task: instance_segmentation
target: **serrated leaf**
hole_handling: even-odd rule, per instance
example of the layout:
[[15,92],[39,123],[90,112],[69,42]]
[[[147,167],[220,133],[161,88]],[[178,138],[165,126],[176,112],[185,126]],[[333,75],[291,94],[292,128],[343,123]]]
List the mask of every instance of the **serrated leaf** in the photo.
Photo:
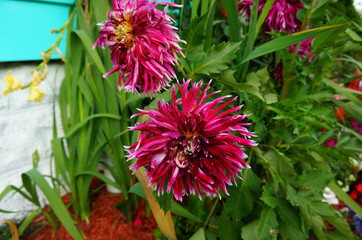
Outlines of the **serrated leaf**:
[[208,75],[212,73],[218,73],[228,68],[229,62],[235,58],[235,54],[240,46],[240,42],[234,43],[227,43],[223,42],[217,46],[212,46],[205,54],[205,55],[201,61],[197,63],[191,75],[192,76],[199,74],[203,74]]
[[299,214],[296,209],[293,208],[289,202],[284,199],[280,198],[276,199],[277,208],[277,212],[283,222],[288,223],[288,225],[292,225],[296,228],[298,229],[300,226],[300,218]]
[[345,31],[351,38],[351,39],[355,41],[362,42],[362,38],[355,32],[351,29],[349,28],[348,27]]
[[[194,46],[199,46],[201,41],[199,40],[204,38],[206,21],[207,17],[207,14],[204,15],[200,17],[196,17],[191,19],[191,22],[189,27],[182,30],[181,37],[181,38],[187,42],[187,44],[184,49],[183,53],[188,57],[192,48],[196,47]],[[203,49],[203,46],[201,46],[201,49]]]
[[307,236],[298,228],[293,225],[288,224],[290,223],[284,222],[282,222],[281,221],[279,231],[280,229],[280,235],[282,240],[303,240],[307,239]]
[[243,180],[237,180],[238,183],[238,187],[232,187],[229,191],[230,195],[227,199],[225,204],[225,208],[232,217],[232,218],[236,220],[240,219],[246,215],[251,212],[257,199],[260,194],[261,190],[260,185],[260,180],[258,176],[250,169],[245,169],[243,176]]
[[298,178],[297,184],[300,185],[304,186],[316,191],[320,191],[326,187],[332,180],[334,177],[334,175],[329,173],[318,171],[303,171],[302,175]]
[[294,173],[294,168],[292,164],[292,161],[282,153],[281,153],[275,149],[271,149],[264,155],[265,159],[267,159],[273,167],[281,176],[281,177],[290,175]]
[[309,201],[308,204],[312,212],[316,214],[316,215],[323,216],[337,216],[337,211],[328,204],[328,203],[320,201]]
[[247,83],[243,83],[241,84],[236,82],[236,80],[234,77],[234,71],[229,70],[225,70],[222,74],[220,74],[219,78],[216,78],[216,80],[220,82],[233,88],[237,88],[238,89],[254,96],[258,97],[260,100],[265,101],[260,92],[258,88],[252,85]]
[[287,189],[287,201],[288,199],[290,203],[294,206],[300,206],[305,207],[305,203],[304,202],[297,194],[297,193],[293,187],[288,184]]
[[270,207],[275,208],[276,204],[275,198],[273,197],[274,191],[274,189],[269,185],[264,185],[263,187],[263,191],[262,195],[260,199],[267,205]]
[[278,102],[278,98],[276,94],[272,93],[267,93],[269,94],[264,95],[265,100],[267,104],[272,104]]
[[275,231],[278,226],[278,222],[276,216],[276,215],[272,208],[264,208],[261,213],[259,225],[258,230],[258,240],[271,239],[276,239],[276,233]]

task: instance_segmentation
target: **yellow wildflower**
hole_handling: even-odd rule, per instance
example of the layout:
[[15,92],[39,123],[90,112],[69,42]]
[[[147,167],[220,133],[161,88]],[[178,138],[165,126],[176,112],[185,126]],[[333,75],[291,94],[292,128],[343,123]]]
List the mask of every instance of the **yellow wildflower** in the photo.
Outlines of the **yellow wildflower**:
[[5,95],[18,89],[20,89],[22,88],[21,84],[21,80],[19,78],[15,78],[12,76],[11,75],[11,71],[8,71],[8,73],[6,77],[5,78],[5,83],[7,86],[7,88],[3,90],[2,94]]
[[32,84],[30,88],[28,100],[32,101],[33,100],[39,103],[40,102],[42,101],[44,95],[44,91],[43,93],[39,88],[37,84]]
[[33,81],[30,87],[28,100],[32,101],[33,100],[39,103],[40,102],[42,101],[44,94],[44,92],[43,92],[39,89],[38,84],[43,80],[40,76],[38,71],[36,70],[34,70],[33,73]]

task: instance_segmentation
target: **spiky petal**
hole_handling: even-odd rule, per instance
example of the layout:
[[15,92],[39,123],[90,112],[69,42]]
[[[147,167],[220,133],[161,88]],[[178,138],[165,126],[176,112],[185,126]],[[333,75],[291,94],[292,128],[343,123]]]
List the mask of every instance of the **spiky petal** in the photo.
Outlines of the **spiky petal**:
[[135,159],[136,163],[130,168],[136,170],[142,166],[146,168],[150,185],[155,184],[159,195],[165,192],[173,192],[176,199],[181,201],[184,195],[197,193],[200,198],[202,191],[210,196],[220,195],[220,189],[227,195],[226,184],[231,185],[244,167],[250,167],[243,161],[247,156],[243,151],[243,146],[256,146],[255,141],[248,139],[254,135],[244,127],[251,124],[241,122],[247,115],[230,115],[241,109],[243,106],[229,107],[236,97],[223,104],[223,100],[231,96],[222,96],[210,101],[206,101],[213,95],[221,91],[207,94],[211,81],[202,92],[202,82],[193,84],[189,90],[190,81],[184,81],[182,85],[177,83],[181,96],[180,100],[175,98],[175,86],[172,87],[172,104],[167,103],[163,100],[158,102],[158,107],[151,110],[142,110],[133,116],[149,115],[149,122],[139,123],[129,129],[134,131],[139,130],[141,134],[139,141],[126,148],[129,153],[128,160]]
[[[297,10],[304,8],[303,4],[298,0],[275,0],[267,16],[263,25],[264,31],[274,31],[287,32],[288,34],[299,31],[301,26],[301,22],[296,18]],[[244,0],[238,3],[238,8],[240,13],[244,13],[249,21],[251,12],[252,6],[254,0]],[[266,0],[260,0],[258,8],[258,15],[260,16],[266,2]]]
[[[115,72],[120,72],[119,81],[119,86],[125,88],[126,91],[139,92],[146,94],[158,92],[167,85],[171,78],[176,76],[172,66],[178,65],[176,53],[177,52],[183,55],[180,47],[177,43],[182,42],[175,31],[176,28],[171,25],[174,21],[171,17],[166,14],[167,6],[162,12],[155,7],[160,4],[176,7],[182,6],[167,2],[153,3],[156,1],[138,0],[113,0],[113,4],[114,10],[108,14],[108,19],[103,22],[98,38],[94,46],[100,45],[103,49],[108,45],[111,51],[111,59],[114,65],[113,69],[104,75],[105,77]],[[120,80],[124,81],[123,87]]]

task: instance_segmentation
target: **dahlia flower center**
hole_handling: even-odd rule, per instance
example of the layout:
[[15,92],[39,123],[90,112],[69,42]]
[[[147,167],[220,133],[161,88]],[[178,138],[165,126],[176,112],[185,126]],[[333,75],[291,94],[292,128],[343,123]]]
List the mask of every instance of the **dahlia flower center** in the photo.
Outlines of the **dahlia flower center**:
[[176,165],[180,168],[186,168],[189,164],[187,157],[182,153],[177,153],[175,161]]
[[132,31],[133,31],[133,27],[132,24],[125,20],[122,20],[118,26],[115,26],[115,31],[119,42],[125,44],[126,48],[128,48],[132,46],[134,41],[133,40],[134,37]]

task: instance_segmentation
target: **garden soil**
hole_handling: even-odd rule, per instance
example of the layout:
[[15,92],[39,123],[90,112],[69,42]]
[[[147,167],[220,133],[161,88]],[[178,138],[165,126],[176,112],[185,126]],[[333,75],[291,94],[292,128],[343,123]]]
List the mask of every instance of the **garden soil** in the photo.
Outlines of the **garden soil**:
[[[125,201],[121,194],[117,194],[109,193],[106,189],[106,187],[103,187],[91,196],[91,213],[89,219],[89,223],[83,222],[75,217],[71,209],[69,209],[72,214],[73,219],[75,219],[85,235],[87,240],[102,240],[104,239],[111,240],[115,239],[120,240],[148,240],[155,239],[152,233],[158,227],[151,212],[149,217],[147,217],[146,208],[146,202],[143,200],[140,201],[138,207],[132,212],[132,219],[129,223],[122,212],[116,209],[115,203]],[[30,232],[26,233],[24,240],[71,240],[72,238],[58,220],[59,227],[53,235],[53,229],[47,221],[44,215],[40,215],[33,220],[29,227]],[[95,179],[92,183],[91,192],[95,190],[101,186],[100,181]],[[69,197],[65,195],[62,199],[66,206],[69,204]],[[49,206],[45,209],[49,211]]]

